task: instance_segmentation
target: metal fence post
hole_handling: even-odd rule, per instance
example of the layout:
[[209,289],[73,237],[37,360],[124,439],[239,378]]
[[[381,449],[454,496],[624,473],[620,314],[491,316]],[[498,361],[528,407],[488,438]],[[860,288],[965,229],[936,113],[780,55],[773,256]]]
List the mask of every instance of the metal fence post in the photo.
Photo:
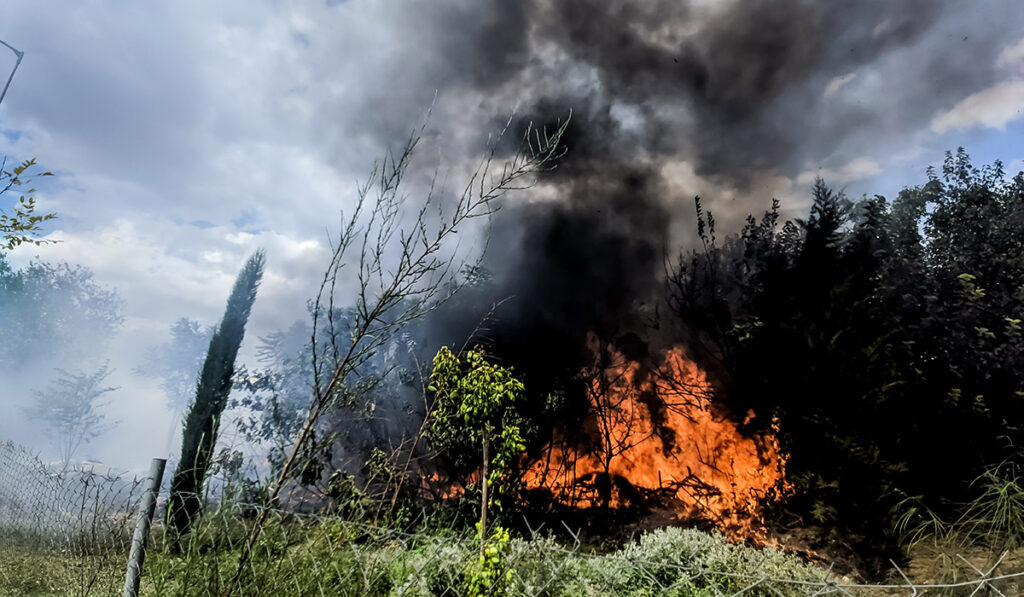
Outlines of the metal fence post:
[[152,461],[145,489],[140,503],[137,520],[128,561],[124,589],[124,597],[137,597],[140,583],[142,567],[145,555],[145,543],[155,509],[157,495],[159,491],[167,459],[160,459],[154,458]]
[[16,49],[0,39],[0,43],[14,52],[17,58],[16,62],[6,83],[3,88],[3,90],[0,94],[0,102],[1,104],[15,73],[25,53]]

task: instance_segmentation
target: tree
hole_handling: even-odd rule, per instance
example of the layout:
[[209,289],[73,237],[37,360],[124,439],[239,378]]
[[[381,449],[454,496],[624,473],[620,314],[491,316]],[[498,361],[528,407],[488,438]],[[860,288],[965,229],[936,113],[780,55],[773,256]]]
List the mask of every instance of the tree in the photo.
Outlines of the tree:
[[[364,471],[367,456],[376,448],[387,450],[389,438],[399,435],[394,428],[408,423],[409,416],[402,407],[407,405],[401,398],[407,392],[411,366],[407,348],[401,340],[395,340],[368,357],[352,374],[360,380],[358,386],[348,391],[320,421],[295,476],[303,487],[309,487],[325,481],[321,472],[331,467],[358,476]],[[239,429],[249,441],[269,445],[268,459],[272,476],[279,472],[297,435],[303,426],[313,383],[311,328],[306,322],[296,322],[288,328],[261,337],[256,349],[259,368],[241,367],[236,377],[236,392],[229,406],[242,408],[246,414],[236,422]],[[318,350],[322,354],[330,349],[329,336],[336,343],[348,340],[355,317],[354,308],[337,308],[332,318],[334,329],[329,335],[322,316]]]
[[1018,456],[1024,435],[1020,406],[1024,391],[1024,351],[1019,314],[1024,312],[1024,252],[1020,231],[1024,229],[1024,176],[1007,181],[1000,164],[975,169],[965,152],[948,153],[940,175],[930,171],[926,185],[904,189],[890,204],[884,197],[866,197],[854,205],[819,181],[813,188],[814,203],[809,217],[777,227],[777,204],[759,223],[751,216],[740,234],[728,237],[722,247],[711,243],[681,259],[669,281],[671,306],[687,326],[702,358],[717,375],[734,413],[750,409],[779,417],[784,446],[791,455],[786,471],[799,490],[788,506],[837,533],[841,531],[847,543],[877,554],[879,548],[895,550],[894,535],[887,532],[896,505],[908,494],[951,503],[966,499],[969,483],[987,464]]
[[244,335],[245,328],[263,274],[265,259],[263,251],[259,249],[250,257],[237,278],[228,301],[223,318],[212,336],[196,389],[195,399],[191,405],[186,416],[181,457],[172,480],[169,505],[173,526],[180,535],[187,532],[201,508],[200,494],[212,457],[217,438],[221,415],[227,403],[233,380],[235,360]]
[[146,352],[144,363],[136,367],[134,373],[159,377],[161,389],[165,392],[168,408],[175,412],[181,412],[188,406],[194,394],[197,375],[203,363],[206,349],[209,345],[214,329],[187,318],[179,318],[170,328],[171,340],[167,343],[152,348]]
[[886,548],[875,530],[893,503],[893,483],[905,465],[900,452],[889,448],[897,443],[907,413],[899,413],[899,394],[906,386],[897,360],[904,345],[898,311],[890,312],[879,269],[888,244],[886,205],[876,199],[864,201],[855,210],[842,194],[832,192],[819,179],[812,190],[814,201],[808,218],[778,225],[778,202],[759,221],[750,216],[740,234],[728,237],[721,247],[712,243],[681,261],[670,281],[670,304],[690,330],[697,356],[717,378],[733,413],[753,411],[761,415],[752,424],[758,432],[778,416],[783,445],[790,455],[786,474],[799,490],[788,506],[828,529],[843,529],[849,544]]
[[308,324],[298,321],[285,330],[279,330],[260,338],[256,350],[256,357],[261,367],[251,369],[242,365],[237,374],[235,386],[238,393],[228,407],[245,409],[248,415],[238,421],[239,430],[250,442],[269,445],[268,461],[271,465],[271,474],[280,470],[290,446],[303,423],[303,417],[312,385],[311,353],[310,338],[312,334]]
[[0,369],[10,376],[25,375],[36,379],[39,367],[31,367],[33,363],[45,358],[46,371],[52,369],[52,362],[65,363],[95,354],[123,321],[121,302],[116,291],[96,283],[89,269],[64,263],[54,264],[36,261],[21,269],[13,269],[0,252],[0,338]]
[[[564,153],[561,142],[568,120],[551,133],[528,127],[515,154],[497,171],[492,167],[503,134],[495,141],[479,167],[470,175],[461,193],[444,206],[432,185],[421,205],[409,210],[403,182],[422,130],[414,131],[399,154],[390,154],[371,172],[370,181],[359,189],[356,202],[332,245],[332,254],[313,305],[312,346],[313,389],[303,424],[276,480],[266,492],[273,502],[297,470],[302,470],[301,455],[311,453],[310,445],[323,415],[361,389],[353,378],[363,363],[394,340],[409,323],[421,318],[453,295],[460,285],[460,271],[479,265],[482,252],[467,256],[454,245],[458,231],[472,220],[487,219],[499,210],[499,198],[506,192],[528,187],[527,176],[551,168]],[[338,335],[339,283],[351,268],[356,285],[348,337]],[[236,569],[235,582],[243,572],[267,514],[264,509],[257,517]]]
[[[41,223],[56,218],[54,213],[40,214],[36,212],[36,201],[32,194],[35,188],[28,188],[16,201],[9,214],[0,209],[0,240],[8,251],[24,243],[39,245],[50,241],[39,238]],[[0,196],[12,191],[18,193],[21,186],[29,186],[36,176],[53,176],[52,172],[31,173],[31,168],[37,164],[34,158],[22,162],[11,170],[6,170],[6,156],[0,164]]]
[[594,355],[594,362],[582,371],[580,375],[596,428],[596,436],[591,447],[602,468],[603,475],[596,481],[602,508],[607,508],[611,502],[613,483],[611,468],[613,461],[652,437],[650,431],[642,431],[644,417],[634,406],[641,402],[640,389],[632,380],[638,374],[639,364],[630,362],[609,344],[594,336],[589,339]]
[[[480,522],[481,554],[484,550],[487,533],[487,507],[496,501],[496,497],[508,494],[508,489],[503,483],[525,450],[525,445],[515,413],[511,406],[520,399],[524,391],[523,383],[513,377],[513,370],[489,363],[481,352],[470,350],[461,359],[447,347],[442,347],[434,357],[429,390],[436,397],[429,427],[432,443],[444,453],[464,453],[466,446],[479,446],[481,490]],[[489,498],[488,487],[494,487],[498,490]]]
[[79,448],[94,439],[110,427],[105,414],[99,411],[105,404],[97,401],[104,395],[119,388],[102,385],[111,372],[108,362],[92,373],[78,372],[74,373],[58,370],[58,377],[47,390],[35,392],[34,404],[26,412],[28,417],[44,422],[56,434],[60,452],[62,466],[66,468]]
[[158,377],[168,406],[173,415],[170,424],[167,441],[167,450],[170,451],[182,414],[188,406],[194,394],[198,373],[202,366],[205,353],[213,333],[213,329],[186,318],[180,318],[170,328],[171,338],[170,342],[149,349],[146,353],[144,363],[134,369],[134,374]]

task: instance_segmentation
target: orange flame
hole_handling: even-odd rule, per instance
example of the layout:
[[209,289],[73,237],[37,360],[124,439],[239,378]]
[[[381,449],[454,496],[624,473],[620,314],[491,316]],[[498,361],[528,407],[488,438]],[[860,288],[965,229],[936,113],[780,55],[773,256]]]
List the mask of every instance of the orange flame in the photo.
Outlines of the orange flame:
[[[464,485],[458,484],[434,471],[421,476],[419,482],[419,491],[424,495],[443,500],[460,498],[465,495],[466,489]],[[479,471],[475,471],[467,478],[467,483],[475,483],[479,482]]]
[[[549,490],[557,501],[569,506],[618,508],[657,499],[673,501],[680,518],[710,520],[731,539],[764,540],[764,528],[759,511],[768,502],[779,500],[792,490],[785,478],[786,458],[772,432],[749,438],[741,434],[735,422],[714,412],[710,401],[711,387],[704,372],[678,346],[666,351],[657,367],[645,368],[612,349],[603,349],[594,335],[587,337],[598,363],[582,372],[586,383],[590,410],[583,427],[590,441],[583,445],[558,430],[541,458],[528,467],[523,478],[527,488]],[[756,416],[750,410],[747,421]]]

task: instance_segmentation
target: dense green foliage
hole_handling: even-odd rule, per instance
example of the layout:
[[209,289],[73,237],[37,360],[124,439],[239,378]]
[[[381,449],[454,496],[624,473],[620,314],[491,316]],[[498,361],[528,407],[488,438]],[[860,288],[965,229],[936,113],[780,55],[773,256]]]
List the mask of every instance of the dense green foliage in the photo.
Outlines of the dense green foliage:
[[434,394],[435,400],[428,429],[430,442],[445,462],[450,463],[448,471],[463,471],[482,470],[487,475],[486,484],[492,488],[492,499],[488,502],[497,502],[506,495],[512,482],[509,478],[525,448],[519,418],[512,407],[522,396],[525,386],[514,377],[511,369],[489,362],[481,352],[472,350],[459,357],[443,346],[435,356],[428,390]]
[[740,234],[717,244],[712,216],[703,214],[698,198],[699,234],[704,247],[681,260],[671,279],[671,305],[686,327],[703,363],[716,375],[734,412],[754,411],[779,417],[785,449],[790,452],[789,475],[798,488],[790,509],[845,536],[855,546],[881,548],[885,532],[906,496],[921,496],[941,510],[943,503],[970,495],[969,482],[988,464],[1019,456],[1024,418],[1024,343],[1021,336],[1024,307],[1024,177],[1007,180],[1000,164],[978,169],[962,150],[947,156],[941,173],[929,172],[928,183],[902,191],[891,203],[879,195],[854,203],[817,181],[808,219],[779,223],[778,202],[759,222],[751,216]]
[[170,507],[174,528],[180,533],[186,532],[201,510],[200,494],[212,457],[217,438],[221,415],[226,405],[232,384],[236,357],[244,336],[245,328],[263,272],[265,261],[264,253],[258,250],[248,260],[235,282],[222,319],[211,339],[203,367],[198,379],[195,398],[186,415],[181,456],[171,484]]

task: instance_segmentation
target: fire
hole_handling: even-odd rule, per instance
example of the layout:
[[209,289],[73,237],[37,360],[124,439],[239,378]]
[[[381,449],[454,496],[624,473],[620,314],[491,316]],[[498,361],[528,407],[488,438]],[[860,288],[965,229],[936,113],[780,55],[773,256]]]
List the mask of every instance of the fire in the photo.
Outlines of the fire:
[[[544,489],[551,492],[556,500],[568,506],[616,508],[653,500],[673,502],[680,518],[709,520],[732,539],[765,539],[759,511],[766,503],[783,498],[792,488],[785,480],[785,457],[773,433],[752,437],[742,435],[735,422],[715,412],[710,401],[711,387],[704,372],[678,346],[665,352],[655,367],[645,367],[610,348],[603,348],[593,334],[587,340],[595,355],[595,365],[583,371],[590,408],[583,428],[590,442],[572,441],[564,432],[558,430],[541,458],[529,466],[523,478],[528,489]],[[747,421],[756,415],[748,411]]]
[[[437,499],[446,500],[460,498],[465,495],[465,485],[458,484],[434,471],[421,477],[419,489],[422,494],[431,496]],[[471,474],[467,479],[467,483],[479,483],[479,469]]]

